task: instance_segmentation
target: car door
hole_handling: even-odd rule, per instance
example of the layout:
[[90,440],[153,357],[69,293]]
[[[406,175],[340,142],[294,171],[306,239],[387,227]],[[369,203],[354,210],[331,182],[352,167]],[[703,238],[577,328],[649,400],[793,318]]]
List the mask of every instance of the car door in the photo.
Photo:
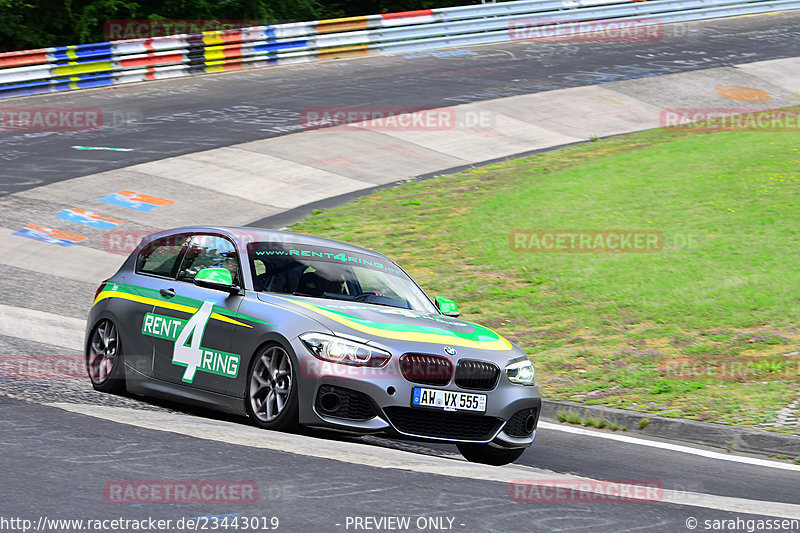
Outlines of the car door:
[[117,292],[120,296],[119,300],[125,307],[125,312],[120,314],[126,318],[120,325],[123,329],[123,334],[126,365],[147,376],[153,376],[154,339],[146,327],[148,321],[152,321],[155,303],[160,297],[159,291],[165,283],[174,280],[190,235],[185,233],[178,233],[157,239],[142,247],[136,259],[133,275],[123,275],[117,283],[109,284],[108,289]]
[[197,234],[192,237],[184,254],[175,280],[163,281],[159,292],[161,301],[156,307],[150,327],[163,335],[154,338],[155,351],[154,366],[155,377],[162,380],[212,392],[224,394],[230,385],[230,381],[236,379],[241,371],[241,354],[231,353],[232,339],[236,327],[241,325],[234,317],[244,297],[221,290],[201,287],[194,284],[195,275],[204,268],[223,267],[229,269],[235,285],[240,285],[241,270],[236,249],[232,241],[220,235],[206,234]]

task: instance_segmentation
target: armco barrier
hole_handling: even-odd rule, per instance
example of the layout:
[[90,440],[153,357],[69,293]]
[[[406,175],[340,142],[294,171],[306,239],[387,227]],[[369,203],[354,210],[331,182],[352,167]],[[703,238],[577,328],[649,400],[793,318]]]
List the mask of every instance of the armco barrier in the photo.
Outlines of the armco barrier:
[[562,31],[580,31],[580,23],[595,21],[644,24],[661,24],[796,9],[800,9],[800,0],[579,0],[516,0],[496,3],[244,28],[240,29],[56,47],[0,54],[0,98],[120,84],[269,65],[355,56],[405,52],[515,40],[513,25],[520,21],[543,30],[557,27]]

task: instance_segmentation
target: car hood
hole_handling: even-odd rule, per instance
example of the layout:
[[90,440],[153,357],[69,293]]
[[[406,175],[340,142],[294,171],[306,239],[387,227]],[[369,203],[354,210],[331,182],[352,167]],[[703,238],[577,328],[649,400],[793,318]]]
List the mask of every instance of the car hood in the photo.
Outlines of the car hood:
[[443,353],[445,347],[456,349],[462,355],[481,353],[485,359],[505,359],[518,355],[524,358],[524,353],[500,335],[488,328],[476,324],[442,315],[421,313],[411,310],[361,303],[306,297],[268,295],[260,293],[260,299],[291,308],[320,323],[335,333],[359,339],[373,344],[386,346],[399,353],[414,352]]

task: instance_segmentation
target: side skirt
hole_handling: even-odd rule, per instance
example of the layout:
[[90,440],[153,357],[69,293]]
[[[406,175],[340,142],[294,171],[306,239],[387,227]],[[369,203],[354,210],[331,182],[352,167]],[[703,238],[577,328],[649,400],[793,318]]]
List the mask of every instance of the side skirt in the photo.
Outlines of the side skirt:
[[126,388],[129,393],[142,396],[157,398],[238,415],[246,416],[244,400],[222,394],[196,389],[146,376],[126,365]]

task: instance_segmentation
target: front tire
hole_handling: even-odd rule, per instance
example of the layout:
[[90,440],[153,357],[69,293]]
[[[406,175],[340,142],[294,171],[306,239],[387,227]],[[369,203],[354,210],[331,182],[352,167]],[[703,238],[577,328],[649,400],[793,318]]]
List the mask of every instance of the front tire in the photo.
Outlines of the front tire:
[[101,392],[120,394],[125,392],[124,363],[122,355],[118,328],[111,320],[103,319],[96,324],[90,336],[86,352],[86,368],[94,389]]
[[500,466],[512,463],[522,455],[526,448],[498,448],[485,444],[463,443],[457,443],[457,447],[459,451],[468,461],[496,466]]
[[298,394],[296,382],[296,372],[290,355],[283,347],[277,344],[273,344],[265,347],[259,352],[249,372],[246,396],[246,408],[249,418],[258,426],[265,429],[281,431],[295,430],[298,426]]

